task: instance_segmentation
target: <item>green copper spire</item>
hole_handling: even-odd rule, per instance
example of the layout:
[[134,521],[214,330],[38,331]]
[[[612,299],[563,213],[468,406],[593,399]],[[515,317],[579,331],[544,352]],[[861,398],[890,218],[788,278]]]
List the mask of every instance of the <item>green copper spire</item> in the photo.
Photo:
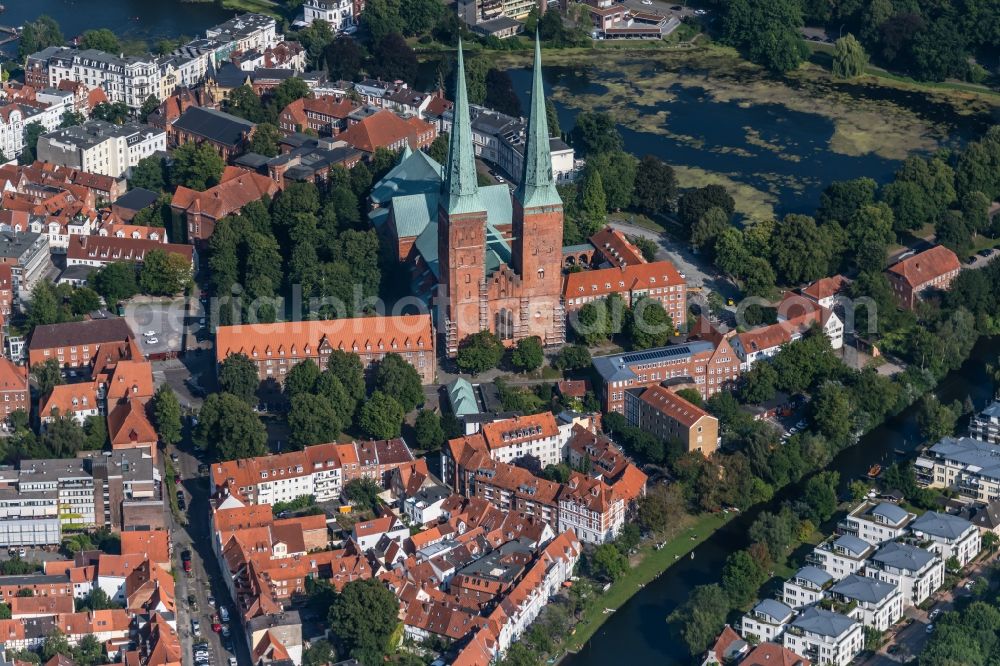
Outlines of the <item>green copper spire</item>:
[[550,146],[542,74],[540,41],[536,30],[534,67],[526,141],[524,147],[524,158],[520,184],[515,194],[525,208],[529,207],[558,205],[562,203],[553,179]]
[[458,51],[456,91],[453,113],[453,124],[449,144],[448,158],[445,170],[441,204],[449,214],[457,214],[486,211],[479,196],[475,157],[466,84],[464,62],[461,39],[459,39]]

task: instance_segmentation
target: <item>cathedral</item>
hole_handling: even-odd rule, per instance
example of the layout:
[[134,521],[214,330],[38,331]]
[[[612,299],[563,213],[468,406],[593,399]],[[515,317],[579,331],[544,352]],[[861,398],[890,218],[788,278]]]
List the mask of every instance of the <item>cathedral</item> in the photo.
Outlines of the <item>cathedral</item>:
[[[453,129],[437,203],[438,270],[434,303],[438,328],[443,336],[447,355],[454,355],[464,337],[488,329],[509,345],[525,337],[538,336],[546,346],[565,342],[565,314],[561,300],[562,276],[563,206],[553,178],[541,66],[541,50],[536,36],[532,89],[520,184],[512,195],[504,185],[482,188],[478,185],[462,50],[459,43]],[[498,228],[509,214],[510,234]],[[496,188],[503,188],[504,201],[497,198]]]

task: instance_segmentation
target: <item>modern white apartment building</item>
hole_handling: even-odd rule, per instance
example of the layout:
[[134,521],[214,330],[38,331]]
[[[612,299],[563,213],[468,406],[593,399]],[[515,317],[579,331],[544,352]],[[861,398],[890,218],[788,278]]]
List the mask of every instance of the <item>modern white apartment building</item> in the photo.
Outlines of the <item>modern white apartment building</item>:
[[744,638],[755,643],[774,640],[780,636],[795,614],[791,608],[782,602],[771,599],[762,599],[747,613],[742,617],[741,632]]
[[316,20],[322,20],[328,23],[333,31],[340,32],[354,25],[355,21],[353,13],[353,0],[305,0],[303,7],[304,13],[303,20],[306,25],[310,25]]
[[59,544],[61,540],[58,493],[53,490],[22,494],[16,490],[5,489],[0,491],[0,544],[6,547],[23,546],[41,546]]
[[39,138],[37,152],[39,160],[86,171],[120,178],[141,160],[157,152],[166,150],[166,134],[163,130],[136,123],[129,123],[119,126],[99,120],[91,120],[81,125],[64,128],[44,134]]
[[810,555],[808,559],[831,575],[834,579],[839,580],[862,569],[866,560],[875,550],[874,546],[852,535],[846,534],[839,537],[827,540],[817,546]]
[[971,420],[969,427],[970,435],[975,439],[994,444],[1000,444],[1000,400],[993,402]]
[[881,547],[871,558],[864,571],[865,575],[897,586],[902,594],[904,607],[919,605],[944,583],[944,563],[941,557],[936,554],[909,544],[898,542],[891,542]]
[[986,503],[1000,499],[1000,445],[967,437],[956,438],[945,437],[925,451],[915,462],[915,469],[918,482],[924,485],[937,488],[949,488],[966,498]]
[[904,534],[908,524],[915,518],[915,514],[910,513],[896,505],[888,502],[875,503],[865,501],[857,507],[843,520],[839,526],[845,533],[853,534],[866,542],[875,545],[879,545],[898,538]]
[[276,455],[216,463],[211,468],[213,487],[220,487],[228,483],[230,487],[253,504],[274,504],[278,502],[287,502],[306,495],[313,495],[317,501],[328,501],[339,497],[342,489],[341,467],[342,463],[335,444],[319,444],[302,450]]
[[847,666],[863,648],[864,637],[861,623],[841,614],[815,607],[811,607],[804,610],[787,628],[783,636],[783,645],[787,648],[818,665]]
[[847,612],[848,616],[858,620],[866,627],[870,627],[883,632],[893,625],[903,616],[903,596],[898,587],[894,584],[878,580],[874,578],[860,575],[852,574],[832,587],[830,591],[830,598],[853,607]]
[[801,569],[783,584],[782,599],[785,604],[794,609],[810,605],[824,598],[825,592],[835,580],[826,570],[813,566],[806,566]]
[[261,14],[248,13],[237,16],[230,20],[206,30],[205,34],[207,39],[221,42],[234,44],[235,50],[246,51],[254,49],[259,50],[265,50],[283,40],[283,35],[277,34],[277,25],[274,18]]
[[962,567],[969,563],[981,550],[981,535],[978,529],[970,522],[960,517],[938,512],[927,512],[915,520],[909,528],[918,539],[930,540],[929,550],[936,553],[946,562],[954,556]]
[[551,412],[544,412],[540,414],[521,416],[510,419],[505,419],[482,425],[481,430],[492,459],[499,462],[510,463],[525,456],[532,456],[538,459],[542,467],[560,463],[564,456],[564,450],[572,425],[561,430]]

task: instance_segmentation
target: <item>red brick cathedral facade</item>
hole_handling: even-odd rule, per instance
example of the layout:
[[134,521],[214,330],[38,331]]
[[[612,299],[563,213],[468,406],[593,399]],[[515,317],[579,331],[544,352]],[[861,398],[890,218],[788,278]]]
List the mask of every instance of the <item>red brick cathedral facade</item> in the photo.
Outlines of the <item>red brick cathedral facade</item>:
[[513,197],[512,238],[509,242],[501,231],[488,224],[488,202],[496,199],[485,195],[478,187],[461,45],[459,49],[454,122],[438,211],[440,272],[438,324],[444,335],[446,353],[454,356],[462,339],[483,330],[491,330],[508,346],[525,337],[538,336],[545,345],[561,344],[565,339],[565,314],[561,300],[562,278],[563,207],[553,179],[541,73],[540,50],[536,42],[533,85],[522,176]]

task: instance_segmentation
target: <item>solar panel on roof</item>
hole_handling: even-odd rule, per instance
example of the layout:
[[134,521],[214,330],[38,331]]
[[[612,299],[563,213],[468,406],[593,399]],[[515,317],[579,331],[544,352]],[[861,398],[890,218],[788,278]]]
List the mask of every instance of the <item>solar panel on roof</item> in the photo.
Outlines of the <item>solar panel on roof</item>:
[[690,353],[690,348],[686,345],[682,346],[665,348],[656,351],[627,354],[622,357],[623,361],[628,364],[662,358],[666,358]]

